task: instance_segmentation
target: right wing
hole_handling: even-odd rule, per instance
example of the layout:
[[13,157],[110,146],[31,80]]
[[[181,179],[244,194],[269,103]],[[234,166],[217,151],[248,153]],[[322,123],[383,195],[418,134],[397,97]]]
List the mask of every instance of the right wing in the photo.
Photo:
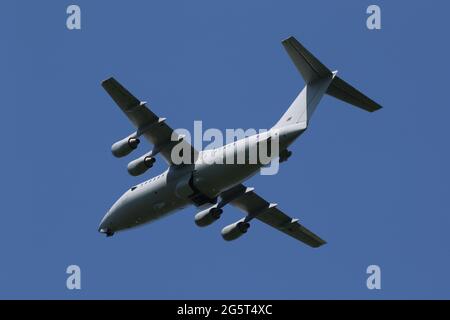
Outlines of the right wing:
[[179,143],[184,143],[183,150],[191,150],[191,164],[199,153],[184,139],[180,142],[181,136],[177,135],[171,127],[165,123],[165,119],[157,117],[146,105],[146,103],[139,100],[134,96],[115,79],[112,77],[102,82],[102,86],[116,103],[137,129],[136,135],[139,136],[143,135],[149,142],[155,146],[155,150],[162,154],[168,164],[173,164],[171,155],[173,147]]
[[247,213],[248,217],[255,218],[280,231],[312,247],[319,247],[327,243],[318,236],[300,224],[298,220],[290,217],[277,208],[275,204],[271,204],[255,193],[252,188],[247,188],[241,184],[225,192],[222,195],[226,200],[227,196],[233,197],[233,195],[240,194],[240,196],[234,198],[230,203],[243,211]]

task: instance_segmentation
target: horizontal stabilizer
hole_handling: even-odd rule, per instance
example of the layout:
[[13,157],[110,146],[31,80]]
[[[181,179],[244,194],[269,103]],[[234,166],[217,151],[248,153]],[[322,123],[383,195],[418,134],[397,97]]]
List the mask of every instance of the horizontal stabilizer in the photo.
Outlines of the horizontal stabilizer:
[[326,93],[338,99],[365,110],[371,112],[375,111],[382,108],[379,104],[374,101],[337,76],[336,75],[328,88]]

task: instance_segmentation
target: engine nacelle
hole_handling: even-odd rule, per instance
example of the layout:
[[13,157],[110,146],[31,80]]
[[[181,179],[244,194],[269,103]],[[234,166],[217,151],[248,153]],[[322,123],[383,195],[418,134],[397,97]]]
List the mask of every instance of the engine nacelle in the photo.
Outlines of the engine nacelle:
[[132,151],[137,148],[140,142],[140,140],[136,137],[129,136],[113,144],[111,148],[112,153],[114,156],[119,158],[128,155]]
[[214,207],[206,209],[200,212],[195,215],[195,221],[196,225],[200,227],[204,227],[209,225],[220,218],[220,216],[223,212],[223,210],[219,208],[215,207]]
[[152,167],[156,160],[155,158],[147,154],[142,156],[141,157],[130,162],[127,167],[129,174],[133,176],[137,176],[142,174]]
[[240,237],[247,232],[247,231],[250,226],[251,225],[247,222],[243,221],[239,221],[235,223],[234,223],[223,228],[221,232],[223,239],[227,241],[231,241],[236,239]]

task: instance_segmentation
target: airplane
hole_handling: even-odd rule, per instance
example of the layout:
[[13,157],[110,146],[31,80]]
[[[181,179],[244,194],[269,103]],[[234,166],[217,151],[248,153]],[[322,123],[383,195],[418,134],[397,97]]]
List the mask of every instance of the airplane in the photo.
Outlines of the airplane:
[[[278,153],[270,155],[271,160],[287,161],[292,154],[288,147],[306,131],[311,117],[322,97],[327,94],[355,106],[370,112],[378,111],[381,106],[337,76],[337,71],[331,71],[294,38],[291,37],[281,42],[306,84],[304,88],[275,125],[264,134],[256,134],[215,149],[198,151],[183,136],[178,134],[166,123],[165,118],[160,118],[112,77],[102,82],[102,86],[134,125],[136,131],[112,145],[111,151],[115,157],[124,157],[137,148],[142,137],[155,146],[152,150],[128,164],[128,172],[134,176],[141,175],[153,166],[156,155],[161,155],[168,164],[168,169],[158,176],[130,188],[117,200],[103,218],[97,230],[109,237],[118,232],[150,222],[193,204],[200,210],[195,216],[195,223],[201,227],[209,226],[220,218],[226,205],[231,204],[245,213],[243,218],[223,228],[221,234],[224,240],[229,241],[236,239],[247,233],[251,221],[258,220],[314,248],[324,245],[325,241],[299,223],[298,219],[288,216],[274,203],[267,201],[256,193],[253,188],[247,187],[243,183],[261,170],[266,163],[224,163],[220,161],[199,161],[205,157],[233,157],[242,152],[248,151],[249,146],[257,146],[264,142],[278,141]],[[176,148],[188,151],[191,161],[174,161],[173,152]]]

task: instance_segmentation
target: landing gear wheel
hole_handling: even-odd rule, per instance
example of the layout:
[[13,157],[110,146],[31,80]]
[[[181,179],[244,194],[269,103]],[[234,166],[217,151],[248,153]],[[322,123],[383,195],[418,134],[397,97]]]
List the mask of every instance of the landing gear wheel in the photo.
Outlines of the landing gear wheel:
[[110,231],[108,231],[104,234],[106,234],[106,237],[110,237],[114,235],[114,232]]
[[292,153],[293,152],[288,150],[284,150],[280,153],[279,158],[279,162],[281,163],[286,161],[291,157]]

